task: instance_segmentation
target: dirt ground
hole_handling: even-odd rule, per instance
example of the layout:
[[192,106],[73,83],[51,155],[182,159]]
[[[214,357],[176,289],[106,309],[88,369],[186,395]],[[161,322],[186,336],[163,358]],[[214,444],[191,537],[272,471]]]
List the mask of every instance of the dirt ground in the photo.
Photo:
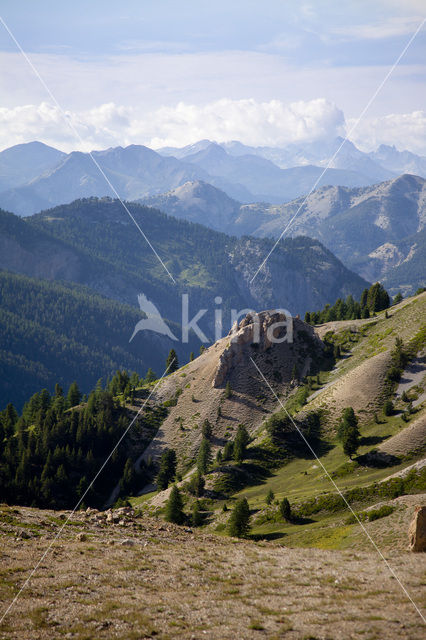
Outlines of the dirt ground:
[[330,413],[330,422],[340,418],[342,411],[345,407],[352,406],[357,413],[361,412],[360,418],[361,422],[370,420],[372,415],[381,406],[385,375],[390,363],[390,352],[383,352],[362,362],[355,368],[344,374],[325,388],[323,392],[318,394],[309,404],[309,408],[321,407],[326,408]]
[[[269,542],[240,541],[201,533],[145,517],[108,525],[79,513],[67,525],[0,627],[0,639],[43,639],[74,638],[80,640],[162,638],[239,640],[264,638],[313,639],[376,639],[424,638],[426,629],[421,617],[402,590],[398,580],[402,582],[425,617],[426,554],[411,554],[405,551],[385,552],[398,579],[392,576],[382,559],[373,551],[328,551],[316,549],[291,549]],[[2,507],[0,520],[1,552],[0,602],[2,615],[35,565],[54,538],[66,515],[26,508],[12,509]]]

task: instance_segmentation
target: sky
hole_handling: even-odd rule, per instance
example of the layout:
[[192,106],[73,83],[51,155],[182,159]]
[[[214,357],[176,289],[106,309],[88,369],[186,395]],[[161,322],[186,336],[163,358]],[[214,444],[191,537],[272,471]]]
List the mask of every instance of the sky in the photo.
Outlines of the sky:
[[363,150],[371,150],[383,143],[426,155],[426,24],[421,30],[358,124],[357,120],[426,14],[426,0],[339,0],[296,1],[292,0],[217,0],[213,3],[202,0],[75,1],[68,3],[46,0],[1,0],[0,16],[57,100],[57,106],[0,21],[0,149],[36,139],[66,151],[99,149],[117,145],[142,144],[152,147],[181,146],[206,138],[220,142],[236,139],[250,145],[282,146],[350,134],[350,138]]

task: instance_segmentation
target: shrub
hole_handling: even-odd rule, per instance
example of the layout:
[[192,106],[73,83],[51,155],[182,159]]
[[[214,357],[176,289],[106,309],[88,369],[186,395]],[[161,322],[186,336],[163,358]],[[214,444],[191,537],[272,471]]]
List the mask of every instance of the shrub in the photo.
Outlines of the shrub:
[[390,416],[393,414],[394,408],[393,402],[389,399],[385,401],[383,408],[383,412],[385,416]]
[[367,516],[369,521],[373,521],[389,515],[394,512],[395,509],[396,508],[390,505],[382,505],[381,507],[377,509],[373,509],[367,512]]

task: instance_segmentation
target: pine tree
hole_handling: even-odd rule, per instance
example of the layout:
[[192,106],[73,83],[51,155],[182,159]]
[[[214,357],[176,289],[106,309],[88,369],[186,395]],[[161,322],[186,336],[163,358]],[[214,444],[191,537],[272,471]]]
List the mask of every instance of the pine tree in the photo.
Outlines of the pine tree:
[[268,505],[272,504],[273,501],[275,497],[274,492],[273,493],[272,489],[269,489],[265,499],[266,504]]
[[137,479],[137,475],[135,470],[133,461],[129,458],[127,458],[126,464],[125,464],[122,477],[120,481],[120,490],[121,494],[126,495],[132,494],[135,489]]
[[250,440],[250,438],[246,428],[244,425],[240,424],[238,428],[234,443],[233,452],[233,457],[236,462],[241,463],[245,457],[247,446]]
[[194,357],[194,353],[192,350],[190,353],[189,361],[191,362],[193,361],[195,356]]
[[353,428],[358,428],[358,420],[354,411],[352,407],[348,407],[343,410],[341,420],[338,429],[338,436],[341,441],[344,435],[348,429]]
[[209,441],[205,438],[203,438],[200,447],[197,459],[197,466],[198,472],[202,475],[206,474],[211,463],[211,447]]
[[291,507],[289,502],[287,498],[284,497],[280,503],[279,507],[281,516],[287,521],[291,521]]
[[226,384],[225,389],[225,394],[224,394],[226,399],[229,399],[232,395],[232,391],[231,386],[229,380]]
[[162,490],[166,489],[171,481],[175,478],[177,462],[175,450],[171,449],[166,449],[163,453],[160,459],[160,467],[159,472],[157,478],[157,484],[159,489]]
[[151,368],[149,368],[145,377],[144,382],[147,384],[154,382],[157,378],[156,374],[154,372]]
[[79,388],[76,382],[75,381],[70,385],[67,396],[68,405],[71,407],[78,405],[80,403],[81,395]]
[[197,527],[201,525],[203,520],[203,517],[201,513],[200,504],[198,500],[194,503],[193,507],[191,520],[194,527]]
[[223,460],[229,460],[233,457],[234,443],[234,442],[230,440],[226,442],[226,443],[223,450]]
[[183,524],[185,519],[185,515],[183,509],[183,502],[181,494],[177,486],[175,484],[172,488],[169,499],[167,501],[165,507],[165,517],[167,521],[177,524]]
[[197,471],[191,478],[188,485],[188,489],[190,493],[200,498],[204,493],[205,481],[202,475]]
[[360,433],[358,427],[358,420],[352,407],[349,407],[343,410],[341,421],[338,430],[338,436],[342,443],[344,453],[351,458],[356,452],[359,446],[360,438]]
[[246,498],[240,498],[237,502],[231,514],[228,527],[230,535],[236,537],[247,537],[250,529],[250,512],[248,503]]
[[178,360],[177,355],[174,349],[172,348],[169,353],[166,362],[166,369],[168,374],[172,373],[178,370],[179,368]]
[[212,428],[211,424],[208,419],[205,419],[202,425],[202,436],[208,440],[210,440],[212,436]]

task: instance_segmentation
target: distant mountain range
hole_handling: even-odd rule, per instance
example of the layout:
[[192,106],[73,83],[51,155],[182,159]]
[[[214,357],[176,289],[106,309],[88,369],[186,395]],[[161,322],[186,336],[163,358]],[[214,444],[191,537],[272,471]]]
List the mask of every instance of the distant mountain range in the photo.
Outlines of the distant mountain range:
[[41,386],[51,386],[56,380],[66,387],[81,368],[85,372],[77,377],[86,389],[93,385],[98,377],[110,375],[118,365],[131,368],[144,375],[149,365],[159,374],[171,346],[176,348],[180,362],[188,361],[190,351],[199,352],[200,340],[191,331],[189,344],[184,344],[150,331],[143,331],[129,344],[136,322],[144,316],[138,308],[138,293],[144,293],[157,308],[177,338],[181,338],[181,293],[189,293],[189,320],[200,310],[208,310],[199,324],[209,340],[214,340],[216,297],[222,297],[223,330],[226,334],[231,324],[230,309],[287,308],[293,315],[322,307],[326,303],[349,294],[359,297],[367,282],[349,270],[317,240],[299,237],[282,241],[254,282],[249,282],[274,242],[268,239],[231,237],[200,225],[169,217],[157,210],[132,203],[127,206],[174,276],[176,284],[171,281],[117,200],[92,198],[78,201],[24,219],[0,210],[0,369],[4,383],[0,388],[0,400],[13,398],[18,403]]
[[369,281],[382,280],[395,291],[401,289],[407,293],[425,285],[426,257],[424,240],[426,221],[426,180],[416,176],[404,175],[376,185],[362,188],[332,187],[322,187],[309,195],[285,204],[277,205],[261,203],[244,205],[230,198],[210,185],[199,182],[190,183],[164,194],[143,200],[145,204],[157,207],[169,214],[204,224],[214,229],[225,229],[229,234],[277,238],[296,215],[286,236],[308,235],[318,239],[347,265]]
[[[426,178],[426,156],[420,156],[408,151],[398,151],[395,146],[381,145],[376,151],[367,153],[360,150],[349,140],[344,141],[343,137],[337,137],[333,139],[300,144],[293,143],[283,148],[277,147],[253,147],[245,145],[237,141],[232,141],[220,144],[230,155],[235,156],[255,155],[269,160],[282,169],[286,169],[299,166],[314,165],[320,167],[326,167],[329,163],[332,168],[356,172],[371,180],[378,182],[405,173],[410,173],[421,176]],[[194,144],[179,148],[168,147],[157,150],[161,154],[187,160],[192,156],[209,148],[213,143],[208,140],[203,140]],[[336,153],[336,158],[330,161]]]
[[[288,202],[309,192],[318,179],[318,187],[327,185],[353,187],[371,185],[409,171],[426,177],[426,158],[405,151],[401,153],[394,148],[381,146],[375,153],[365,154],[347,140],[324,176],[320,177],[330,159],[342,143],[341,137],[331,141],[299,145],[290,145],[286,148],[250,147],[235,141],[220,145],[207,140],[186,147],[161,149],[157,152],[144,146],[134,145],[93,152],[93,156],[121,198],[128,200],[148,198],[179,187],[190,181],[202,181],[222,190],[231,198],[245,204],[262,201],[278,204]],[[83,197],[116,197],[114,193],[88,154],[79,152],[63,153],[38,141],[15,146],[0,152],[0,207],[24,216]]]

